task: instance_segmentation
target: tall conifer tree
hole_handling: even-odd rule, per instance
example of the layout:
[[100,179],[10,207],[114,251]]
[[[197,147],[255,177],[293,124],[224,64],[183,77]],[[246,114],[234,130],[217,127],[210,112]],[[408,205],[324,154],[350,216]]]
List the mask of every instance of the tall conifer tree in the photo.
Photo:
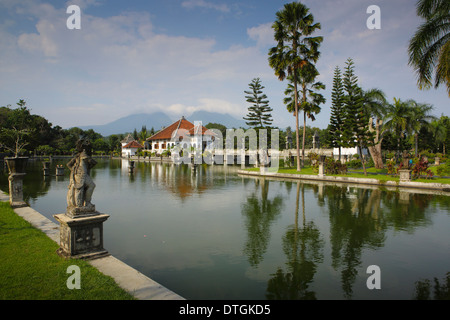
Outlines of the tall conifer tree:
[[341,160],[341,148],[343,143],[342,140],[343,128],[345,116],[344,111],[344,92],[340,68],[336,66],[334,74],[332,93],[332,101],[329,131],[331,138],[331,145],[334,147],[339,148],[339,160]]
[[346,95],[344,99],[344,105],[345,115],[343,135],[343,146],[348,147],[357,147],[360,152],[362,165],[363,165],[364,174],[367,175],[363,154],[363,150],[374,144],[374,133],[370,131],[368,126],[369,120],[369,115],[364,109],[364,102],[362,89],[358,85],[358,79],[354,72],[354,62],[349,58],[346,62],[346,66],[343,81],[344,88]]
[[247,116],[243,118],[248,126],[259,128],[269,127],[273,121],[271,113],[273,109],[269,107],[269,100],[268,102],[267,97],[263,92],[264,86],[262,86],[259,78],[255,78],[249,85],[251,91],[243,91],[248,96],[245,96],[247,102],[251,103],[253,105],[248,108],[249,112],[248,112]]

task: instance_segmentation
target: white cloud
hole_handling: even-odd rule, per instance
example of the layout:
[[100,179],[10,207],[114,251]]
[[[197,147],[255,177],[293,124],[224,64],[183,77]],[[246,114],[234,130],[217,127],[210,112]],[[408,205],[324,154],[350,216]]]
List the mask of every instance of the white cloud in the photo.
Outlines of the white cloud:
[[[151,112],[161,110],[179,115],[187,115],[197,110],[204,110],[239,115],[245,103],[243,92],[252,78],[272,74],[267,65],[266,51],[262,53],[255,47],[233,46],[225,50],[214,50],[215,40],[155,33],[149,13],[128,12],[108,18],[97,17],[82,13],[82,30],[68,30],[65,24],[67,16],[64,11],[52,10],[51,6],[44,9],[47,13],[44,17],[36,16],[35,30],[16,36],[6,33],[8,52],[0,52],[0,63],[10,66],[0,75],[0,83],[8,83],[7,87],[2,87],[1,92],[10,88],[9,96],[17,96],[11,103],[25,95],[33,111],[62,126],[106,123],[137,111]],[[42,12],[42,7],[34,5],[33,9],[22,8],[29,14],[34,11]],[[18,70],[26,70],[27,76],[19,75]],[[261,69],[261,62],[266,68]]]
[[276,43],[274,39],[274,32],[272,28],[272,22],[269,23],[263,24],[262,24],[256,27],[248,28],[247,31],[248,36],[253,40],[257,42],[257,46],[259,47],[272,46],[276,45]]
[[225,4],[218,4],[203,0],[188,0],[182,2],[182,6],[188,8],[193,8],[198,7],[217,10],[225,13],[230,12],[230,8]]

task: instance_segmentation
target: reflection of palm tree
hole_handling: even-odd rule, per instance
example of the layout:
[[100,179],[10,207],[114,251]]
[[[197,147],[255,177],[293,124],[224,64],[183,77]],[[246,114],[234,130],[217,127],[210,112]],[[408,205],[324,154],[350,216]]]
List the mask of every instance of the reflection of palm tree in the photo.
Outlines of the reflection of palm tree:
[[[450,272],[447,272],[446,277],[443,281],[442,285],[439,280],[434,276],[434,285],[433,298],[436,300],[450,300]],[[431,299],[431,285],[430,280],[427,279],[422,281],[416,281],[415,286],[414,298],[417,300],[427,300]]]
[[298,214],[299,204],[300,184],[298,181],[297,188],[297,198],[295,216],[295,224],[289,227],[283,239],[283,250],[288,259],[287,265],[288,267],[288,272],[283,272],[282,268],[278,268],[276,272],[268,282],[266,298],[271,299],[316,299],[315,292],[309,290],[309,286],[316,272],[316,264],[322,261],[323,255],[321,251],[324,244],[319,231],[312,221],[306,222],[305,207],[304,188],[302,183],[302,224],[299,228]]
[[270,227],[272,223],[280,213],[283,204],[283,200],[281,196],[275,196],[272,200],[268,199],[269,182],[264,179],[261,179],[261,199],[253,193],[242,207],[242,214],[247,218],[245,223],[248,233],[247,241],[243,252],[248,256],[249,262],[252,266],[256,266],[261,262],[263,255],[267,249],[268,241],[270,237]]
[[342,266],[341,276],[342,286],[345,298],[351,298],[353,291],[353,284],[356,278],[358,268],[361,264],[362,249],[368,246],[375,248],[383,246],[384,240],[384,236],[385,222],[379,217],[381,214],[378,208],[381,201],[381,192],[377,190],[359,189],[355,189],[356,195],[351,199],[347,193],[345,188],[331,186],[327,188],[330,222],[330,238],[332,249],[332,265],[335,270]]

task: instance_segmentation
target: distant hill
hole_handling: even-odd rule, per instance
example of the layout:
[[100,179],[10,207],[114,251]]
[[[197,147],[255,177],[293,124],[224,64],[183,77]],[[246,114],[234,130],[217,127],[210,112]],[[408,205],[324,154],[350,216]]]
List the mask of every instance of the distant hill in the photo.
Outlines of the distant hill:
[[[106,137],[112,134],[117,134],[132,133],[135,129],[139,132],[144,124],[149,131],[153,127],[156,132],[168,126],[178,119],[171,119],[169,116],[162,112],[156,112],[154,113],[145,113],[133,114],[119,119],[104,125],[79,126],[79,128],[85,130],[92,129],[97,132]],[[197,111],[185,118],[193,123],[196,121],[201,121],[204,126],[210,123],[218,123],[230,128],[246,127],[244,120],[239,120],[229,115],[212,112],[202,111]]]
[[154,113],[145,113],[133,114],[119,119],[104,125],[100,125],[82,126],[78,127],[84,130],[93,129],[94,131],[99,133],[103,136],[108,136],[112,134],[122,134],[127,132],[132,133],[135,129],[139,132],[144,124],[149,131],[153,127],[155,131],[159,131],[163,126],[167,126],[174,122],[166,115],[162,112],[156,112]]

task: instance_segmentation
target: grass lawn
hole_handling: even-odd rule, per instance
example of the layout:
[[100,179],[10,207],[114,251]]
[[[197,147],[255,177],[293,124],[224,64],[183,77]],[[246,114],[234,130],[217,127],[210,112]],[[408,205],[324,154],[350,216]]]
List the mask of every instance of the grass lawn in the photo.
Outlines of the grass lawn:
[[[376,179],[380,181],[399,181],[399,177],[390,175],[387,174],[387,169],[377,169],[373,168],[367,168],[368,175],[364,176],[363,169],[350,169],[347,174],[332,175],[326,174],[329,176],[354,177],[355,178],[369,178]],[[318,175],[310,166],[306,166],[301,169],[301,171],[297,171],[296,168],[285,168],[279,167],[278,173],[292,174],[311,175]],[[429,179],[423,178],[411,180],[414,182],[437,183],[446,184],[450,184],[450,179],[446,178],[442,178],[438,176],[434,176],[433,178]],[[259,168],[248,168],[244,170],[259,172]],[[430,167],[434,174],[436,174],[436,167]]]
[[[131,300],[135,298],[129,294],[115,283],[114,279],[101,273],[87,262],[82,260],[66,260],[57,255],[58,244],[49,238],[40,230],[35,228],[29,223],[15,213],[7,202],[0,202],[0,300]],[[72,265],[77,265],[81,272],[80,280],[81,289],[68,289],[66,283],[72,273],[67,273],[67,268]]]

